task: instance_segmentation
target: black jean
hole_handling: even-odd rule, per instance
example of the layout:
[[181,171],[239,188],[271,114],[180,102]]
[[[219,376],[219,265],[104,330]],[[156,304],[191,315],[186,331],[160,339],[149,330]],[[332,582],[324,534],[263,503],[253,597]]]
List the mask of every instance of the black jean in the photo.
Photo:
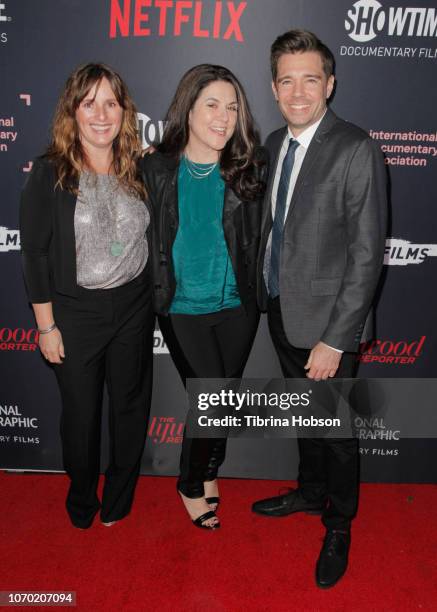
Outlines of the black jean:
[[[130,510],[138,477],[145,441],[151,396],[154,317],[151,296],[151,281],[145,272],[125,286],[104,290],[90,290],[79,288],[78,298],[56,295],[53,299],[54,316],[63,338],[66,356],[62,364],[54,366],[62,398],[61,433],[65,469],[71,480],[66,505],[71,521],[75,526],[86,528],[90,526],[95,515],[101,506],[101,520],[107,522],[123,518]],[[105,473],[105,481],[101,505],[97,496],[97,487],[100,470],[100,441],[103,389],[106,381],[109,398],[109,464]]]
[[[298,484],[304,498],[309,501],[322,502],[325,507],[321,520],[327,529],[348,530],[357,510],[359,485],[359,452],[357,439],[309,438],[298,438],[300,460],[299,467]],[[297,348],[290,344],[284,331],[280,307],[280,298],[276,298],[268,302],[268,321],[270,333],[278,356],[283,374],[285,378],[306,378],[306,372],[304,368],[310,353],[310,349]],[[352,378],[356,376],[357,362],[355,353],[343,353],[336,375],[337,378]]]
[[[254,340],[259,320],[259,312],[256,305],[252,304],[245,309],[240,307],[203,315],[171,314],[159,317],[159,323],[165,341],[184,385],[187,378],[241,378]],[[204,482],[214,480],[225,457],[226,438],[190,438],[184,435],[180,463],[180,475],[178,481],[178,489],[189,498],[204,497]]]

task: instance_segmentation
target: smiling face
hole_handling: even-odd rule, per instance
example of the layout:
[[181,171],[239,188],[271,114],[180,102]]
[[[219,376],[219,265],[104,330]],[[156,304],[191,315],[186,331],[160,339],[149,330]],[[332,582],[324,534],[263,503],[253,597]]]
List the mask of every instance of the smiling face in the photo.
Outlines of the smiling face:
[[189,114],[189,140],[186,148],[188,157],[194,161],[207,163],[217,161],[220,153],[233,134],[236,126],[238,111],[237,95],[235,89],[231,83],[224,81],[214,81],[202,89]]
[[76,112],[75,116],[79,132],[80,140],[85,151],[91,156],[99,150],[111,148],[113,142],[119,133],[121,128],[123,117],[123,110],[116,98],[108,80],[104,77],[101,81],[92,86],[90,90],[81,102]]
[[321,118],[325,112],[327,100],[331,95],[334,84],[334,79],[332,75],[328,78],[323,69],[322,58],[318,52],[308,51],[297,53],[287,53],[280,56],[277,66],[277,78],[272,84],[273,92],[278,103],[280,110],[287,122],[294,136],[298,135]]

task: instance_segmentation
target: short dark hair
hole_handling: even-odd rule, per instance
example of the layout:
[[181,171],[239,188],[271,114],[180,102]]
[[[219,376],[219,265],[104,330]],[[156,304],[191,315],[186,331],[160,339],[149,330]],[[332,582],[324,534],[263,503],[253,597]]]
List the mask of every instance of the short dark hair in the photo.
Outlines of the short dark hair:
[[319,53],[321,57],[324,71],[328,79],[334,72],[335,62],[333,54],[330,50],[316,35],[309,31],[296,29],[288,31],[278,37],[273,43],[271,47],[271,53],[270,58],[273,81],[275,81],[277,76],[277,67],[279,59],[282,55],[289,53],[293,54],[312,51]]

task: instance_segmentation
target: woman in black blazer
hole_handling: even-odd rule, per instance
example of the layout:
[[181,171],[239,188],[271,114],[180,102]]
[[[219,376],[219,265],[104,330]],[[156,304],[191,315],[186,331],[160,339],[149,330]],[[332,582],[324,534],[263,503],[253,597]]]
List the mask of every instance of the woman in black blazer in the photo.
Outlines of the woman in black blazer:
[[[143,162],[145,183],[154,209],[156,231],[154,264],[155,306],[164,338],[184,384],[188,378],[241,378],[256,333],[259,317],[256,301],[256,263],[260,235],[261,203],[267,169],[264,150],[259,147],[253,120],[242,86],[231,72],[224,67],[204,64],[190,69],[181,80],[167,114],[163,140],[154,153],[145,156]],[[219,524],[215,511],[218,505],[217,472],[225,457],[226,439],[184,437],[177,488],[195,526],[214,530]]]
[[[53,125],[52,142],[46,154],[35,161],[22,195],[20,218],[24,273],[29,299],[32,304],[39,332],[39,343],[42,354],[53,365],[60,389],[62,401],[61,431],[64,466],[71,480],[66,502],[67,510],[74,527],[89,528],[99,508],[102,523],[109,526],[129,513],[139,472],[150,405],[154,318],[151,295],[148,231],[151,215],[137,163],[142,151],[137,133],[135,107],[120,76],[109,67],[101,64],[89,64],[76,70],[68,79],[58,104]],[[97,485],[100,471],[100,434],[103,389],[105,381],[108,389],[110,449],[102,500],[97,499]]]

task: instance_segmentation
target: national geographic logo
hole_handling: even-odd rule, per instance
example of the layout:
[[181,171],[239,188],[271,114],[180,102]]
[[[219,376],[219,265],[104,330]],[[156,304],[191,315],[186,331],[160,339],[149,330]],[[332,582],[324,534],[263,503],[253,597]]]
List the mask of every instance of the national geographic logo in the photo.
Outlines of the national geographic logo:
[[[23,415],[19,406],[15,405],[4,404],[0,406],[0,444],[17,445],[17,444],[26,445],[38,445],[40,442],[40,438],[34,435],[39,427],[37,417]],[[24,435],[28,433],[31,435]]]
[[5,428],[25,428],[38,429],[38,419],[35,417],[27,417],[22,415],[18,406],[16,405],[0,405],[0,427]]
[[[347,12],[344,24],[345,29],[349,37],[354,41],[360,43],[367,43],[374,40],[380,35],[393,38],[396,42],[400,39],[421,38],[425,41],[435,39],[437,35],[437,9],[424,7],[390,7],[386,8],[376,0],[357,0]],[[351,46],[341,45],[340,50],[340,55],[355,56],[394,57],[424,59],[437,59],[437,48],[433,47],[393,46]]]
[[359,440],[400,440],[400,430],[388,430],[382,418],[375,417],[369,418],[356,417],[354,420],[354,424],[356,429],[356,433]]

